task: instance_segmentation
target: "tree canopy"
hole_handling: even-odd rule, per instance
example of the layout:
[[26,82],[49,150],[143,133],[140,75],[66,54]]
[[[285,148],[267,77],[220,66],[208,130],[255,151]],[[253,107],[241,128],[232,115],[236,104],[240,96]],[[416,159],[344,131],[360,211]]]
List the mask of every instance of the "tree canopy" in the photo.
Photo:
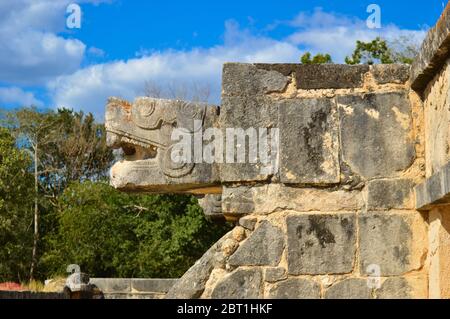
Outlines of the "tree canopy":
[[320,53],[311,58],[311,54],[310,52],[306,52],[301,58],[301,63],[304,64],[320,64],[333,63],[332,60],[331,55],[329,54],[322,54]]
[[108,172],[114,158],[112,151],[106,146],[106,136],[104,125],[96,122],[92,115],[65,109],[44,111],[33,108],[23,108],[9,113],[2,121],[0,128],[0,281],[26,281],[31,278],[44,279],[57,274],[64,274],[68,264],[79,264],[82,270],[93,276],[124,277],[176,277],[182,274],[220,237],[230,228],[226,225],[216,225],[206,221],[195,197],[184,195],[151,195],[125,194],[114,189],[108,185]]

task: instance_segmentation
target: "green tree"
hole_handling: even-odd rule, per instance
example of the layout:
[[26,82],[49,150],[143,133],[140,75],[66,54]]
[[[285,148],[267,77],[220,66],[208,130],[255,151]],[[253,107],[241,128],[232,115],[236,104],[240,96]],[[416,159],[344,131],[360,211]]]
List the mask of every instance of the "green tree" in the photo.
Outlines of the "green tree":
[[348,64],[358,64],[362,63],[367,64],[381,63],[383,64],[398,63],[411,64],[419,51],[419,43],[413,39],[402,36],[390,41],[385,40],[378,37],[374,40],[369,42],[357,41],[355,49],[351,57],[346,57],[345,62]]
[[370,65],[378,62],[383,64],[387,64],[394,63],[392,57],[391,52],[385,40],[378,37],[374,40],[369,42],[357,41],[356,43],[356,47],[351,57],[346,57],[345,62],[352,65],[361,63]]
[[7,129],[0,127],[0,281],[25,281],[28,277],[32,254],[33,233],[30,231],[33,221],[33,176],[29,171],[32,164],[31,158],[28,153],[16,147],[14,138]]
[[301,58],[301,63],[304,64],[322,64],[333,63],[330,54],[322,54],[320,53],[311,58],[311,54],[310,52],[306,52]]
[[7,124],[16,137],[22,148],[30,153],[33,159],[32,163],[34,178],[34,238],[30,271],[30,279],[34,277],[39,257],[38,251],[40,244],[40,236],[49,232],[55,227],[52,211],[57,205],[57,198],[71,181],[98,180],[105,178],[113,158],[112,151],[106,147],[106,136],[104,125],[96,123],[92,114],[85,115],[81,112],[75,112],[65,109],[42,111],[32,108],[22,108],[8,114]]
[[30,270],[30,280],[34,279],[35,271],[38,259],[38,248],[40,237],[40,214],[41,216],[40,205],[42,202],[42,194],[39,189],[41,178],[42,175],[58,169],[52,166],[45,165],[44,157],[49,156],[45,150],[58,139],[62,138],[59,134],[60,121],[55,116],[53,112],[39,112],[34,108],[25,108],[16,112],[8,114],[8,123],[11,130],[15,135],[18,142],[24,150],[28,151],[33,159],[34,189],[34,205],[33,232],[34,236],[32,248],[32,256]]
[[75,183],[68,187],[59,198],[59,206],[57,214],[59,226],[57,232],[47,238],[47,252],[41,260],[50,274],[64,273],[66,266],[74,263],[80,265],[81,269],[93,276],[118,277],[176,277],[180,276],[219,238],[227,231],[229,227],[212,224],[206,221],[194,197],[179,195],[135,195],[119,192],[104,183],[87,181],[82,183]]
[[[12,188],[4,189],[0,205],[9,202],[8,210],[2,211],[1,239],[5,249],[0,252],[0,275],[5,272],[5,277],[25,281],[24,269],[31,264],[30,278],[47,278],[52,274],[64,274],[67,264],[77,263],[92,276],[146,276],[151,277],[180,276],[229,228],[208,223],[205,219],[196,199],[190,196],[173,195],[132,195],[119,192],[107,185],[107,174],[114,155],[106,146],[106,136],[104,126],[95,122],[92,115],[63,109],[56,111],[39,111],[33,108],[24,108],[9,114],[6,125],[14,137],[9,134],[9,148],[16,142],[17,150],[29,160],[23,167],[17,164],[28,177],[24,194],[25,198],[12,196],[9,192]],[[15,257],[8,264],[1,261],[13,252]],[[20,228],[7,226],[24,221],[28,215],[28,219]],[[5,168],[6,171],[14,172],[13,168]],[[11,178],[5,175],[5,182]],[[20,254],[15,251],[21,247]]]

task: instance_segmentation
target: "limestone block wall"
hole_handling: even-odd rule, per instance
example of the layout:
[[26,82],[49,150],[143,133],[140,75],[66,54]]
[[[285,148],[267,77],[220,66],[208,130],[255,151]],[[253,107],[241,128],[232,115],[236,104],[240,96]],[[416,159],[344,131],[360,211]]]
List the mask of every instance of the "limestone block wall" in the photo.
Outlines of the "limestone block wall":
[[426,171],[428,177],[437,172],[446,164],[450,161],[450,59],[447,59],[444,64],[427,86],[424,92],[424,107],[426,123],[425,124],[426,129],[425,131],[427,144],[426,145],[426,156],[427,160]]
[[279,168],[274,174],[262,174],[258,164],[221,164],[219,169],[222,188],[222,212],[228,219],[236,221],[236,227],[215,244],[167,293],[168,298],[428,298],[428,215],[415,210],[413,187],[425,179],[425,151],[422,100],[409,86],[410,66],[402,65],[351,66],[339,65],[264,64],[247,64],[229,63],[224,65],[222,100],[219,121],[221,130],[230,127],[279,128]]
[[412,87],[422,98],[424,106],[425,155],[426,163],[426,180],[415,188],[416,202],[416,207],[429,216],[429,293],[429,298],[450,298],[450,163],[450,5],[449,3],[437,23],[429,32],[422,46],[420,54],[412,66],[410,82]]

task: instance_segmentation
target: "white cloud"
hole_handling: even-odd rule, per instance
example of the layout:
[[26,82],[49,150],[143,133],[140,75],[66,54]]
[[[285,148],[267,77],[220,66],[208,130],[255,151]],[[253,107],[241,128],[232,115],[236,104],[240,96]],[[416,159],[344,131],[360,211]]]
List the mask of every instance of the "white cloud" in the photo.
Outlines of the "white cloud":
[[[80,41],[76,39],[67,39],[57,34],[65,30],[66,8],[71,0],[16,0],[14,1],[0,1],[0,82],[13,85],[30,84],[41,85],[50,79],[63,74],[70,74],[77,70],[84,56],[86,46]],[[98,0],[82,0],[77,3],[98,3]]]
[[23,106],[43,106],[43,102],[37,99],[32,92],[27,92],[22,89],[18,87],[0,87],[0,104],[11,104],[18,107]]
[[[222,64],[226,62],[297,62],[304,51],[330,53],[336,63],[342,63],[346,55],[350,54],[354,47],[356,40],[370,40],[379,35],[388,38],[394,38],[404,34],[411,39],[421,40],[426,32],[414,30],[403,30],[393,25],[383,26],[382,30],[369,30],[363,20],[323,11],[319,9],[309,13],[302,12],[290,21],[276,22],[264,30],[271,31],[281,25],[291,29],[290,34],[282,39],[275,39],[267,35],[257,35],[246,29],[241,29],[233,20],[225,23],[224,43],[208,48],[193,48],[189,50],[172,50],[156,51],[151,48],[138,48],[134,59],[112,61],[88,66],[80,69],[81,62],[86,55],[93,57],[107,57],[107,53],[95,47],[87,48],[85,44],[76,39],[67,39],[59,34],[65,30],[65,8],[72,0],[16,0],[18,1],[0,1],[0,82],[10,86],[9,91],[3,88],[4,101],[11,101],[15,95],[17,102],[39,103],[32,93],[21,90],[19,86],[29,84],[46,88],[52,100],[52,105],[68,107],[93,112],[99,120],[103,118],[104,105],[108,96],[121,96],[130,100],[142,93],[146,81],[156,82],[163,86],[173,82],[209,84],[211,88],[211,102],[220,103],[220,88]],[[91,3],[110,2],[100,0],[83,0],[76,3]]]
[[90,66],[69,75],[59,77],[53,81],[48,86],[53,95],[55,106],[66,106],[93,112],[99,119],[103,119],[104,106],[108,96],[121,96],[128,99],[132,99],[136,96],[142,94],[146,81],[153,81],[158,83],[162,86],[171,84],[174,82],[208,84],[211,88],[211,102],[220,103],[220,87],[222,64],[229,61],[254,62],[297,62],[301,51],[293,44],[263,37],[255,37],[245,30],[240,30],[235,22],[226,23],[225,44],[205,49],[195,48],[188,51],[178,51],[170,50],[159,52],[153,52],[148,55],[125,61],[117,61]]
[[335,63],[343,63],[346,56],[350,54],[354,49],[357,40],[365,41],[369,41],[374,39],[378,36],[388,40],[393,40],[400,37],[404,37],[413,43],[421,43],[426,34],[426,30],[413,30],[401,29],[394,24],[382,25],[382,29],[369,29],[366,25],[366,21],[356,18],[352,18],[336,14],[324,12],[318,7],[312,14],[301,13],[294,19],[286,23],[298,29],[286,38],[285,41],[297,45],[305,51],[310,51],[314,53],[330,53]]

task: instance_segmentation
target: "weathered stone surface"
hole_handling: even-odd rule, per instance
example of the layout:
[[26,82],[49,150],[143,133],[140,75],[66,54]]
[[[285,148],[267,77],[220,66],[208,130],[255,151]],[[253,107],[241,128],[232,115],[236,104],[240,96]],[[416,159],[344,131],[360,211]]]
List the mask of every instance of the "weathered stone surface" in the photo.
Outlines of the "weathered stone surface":
[[364,205],[364,201],[361,192],[357,191],[332,190],[309,188],[298,188],[286,186],[279,184],[272,184],[267,186],[253,187],[254,207],[254,212],[267,214],[281,210],[291,210],[300,212],[317,211],[353,211],[361,209]]
[[410,79],[412,88],[420,93],[423,91],[423,90],[434,76],[441,68],[449,56],[450,48],[450,6],[448,3],[447,6],[436,24],[428,33],[423,43],[418,56],[414,61],[412,66]]
[[199,199],[198,201],[203,210],[204,215],[207,220],[220,223],[225,221],[225,219],[222,210],[222,194],[206,194],[204,197]]
[[94,285],[100,289],[102,291],[114,293],[126,293],[131,292],[131,279],[129,278],[90,278],[90,282],[89,283]]
[[376,293],[377,299],[408,299],[412,298],[412,288],[406,279],[401,277],[396,277],[392,278],[389,278],[384,281],[380,289],[377,289]]
[[422,260],[426,253],[427,235],[424,220],[416,213],[405,214],[377,213],[369,211],[359,217],[359,230],[360,271],[365,274],[369,274],[368,266],[372,265],[376,265],[380,267],[380,271],[382,276],[400,275],[412,270],[421,268]]
[[[222,197],[222,209],[225,214],[242,214],[246,213],[261,214],[268,214],[279,211],[288,210],[301,212],[316,211],[354,211],[362,209],[365,205],[362,195],[360,191],[333,190],[325,189],[292,187],[281,184],[272,183],[267,185],[231,187],[224,187]],[[256,217],[247,217],[251,219]]]
[[268,267],[270,268],[266,268],[264,274],[264,278],[266,282],[276,282],[287,278],[287,276],[286,269],[282,267]]
[[203,162],[196,163],[193,152],[194,148],[186,149],[185,155],[190,154],[191,158],[181,162],[172,161],[172,154],[178,141],[172,139],[172,134],[177,128],[183,131],[183,136],[191,140],[190,146],[193,146],[193,135],[217,124],[218,116],[218,108],[201,103],[140,97],[135,100],[132,104],[124,100],[116,98],[109,99],[106,110],[105,121],[108,145],[113,148],[121,148],[124,152],[124,159],[116,163],[111,169],[111,185],[119,189],[129,191],[141,191],[162,193],[167,192],[189,192],[202,187],[204,193],[208,193],[207,188],[215,188],[219,178],[216,165]]
[[410,104],[405,93],[384,93],[382,94],[374,94],[342,96],[337,98],[339,108],[342,155],[344,161],[357,173],[363,177],[370,178],[378,176],[390,177],[399,171],[407,169],[411,165],[415,155],[414,142],[409,138],[412,121]]
[[363,85],[364,74],[369,71],[369,65],[349,65],[327,64],[318,65],[298,64],[290,64],[286,63],[278,64],[268,64],[258,63],[254,66],[269,71],[276,71],[286,76],[290,75],[295,72],[297,87],[299,89],[332,89],[351,88],[362,87]]
[[257,222],[257,218],[252,216],[245,216],[239,219],[239,225],[240,225],[246,229],[249,230],[254,230],[255,226]]
[[413,208],[413,190],[412,192],[413,182],[409,179],[382,179],[380,180],[373,180],[368,183],[368,191],[367,208],[373,210],[381,209],[404,208]]
[[354,214],[311,214],[307,215],[294,215],[288,216],[286,220],[288,237],[288,272],[295,275],[306,274],[320,274],[347,273],[352,271],[355,252],[355,218]]
[[164,293],[104,293],[103,295],[104,299],[154,299],[163,299],[164,297]]
[[298,89],[320,89],[333,88],[333,89],[362,87],[363,83],[364,74],[369,71],[368,65],[357,65],[353,66],[332,64],[328,65],[313,65],[315,64],[308,65],[299,65],[296,70],[296,81]]
[[447,279],[450,278],[450,205],[442,205],[434,208],[428,213],[428,221],[429,225],[428,229],[429,243],[429,264],[428,268],[427,281],[429,289],[429,298],[443,298],[450,299],[450,281]]
[[281,229],[267,221],[262,221],[259,226],[239,247],[233,255],[229,258],[228,263],[233,266],[256,265],[268,265],[275,266],[279,263],[284,247],[284,235]]
[[261,288],[262,278],[261,271],[256,268],[251,269],[237,269],[217,283],[210,296],[215,299],[252,299],[261,298]]
[[212,271],[216,267],[220,268],[224,266],[223,254],[221,251],[221,246],[223,242],[231,237],[231,232],[229,232],[213,245],[184,275],[174,284],[165,297],[167,299],[191,299],[200,297],[205,288],[205,285]]
[[377,64],[371,66],[371,72],[375,80],[379,84],[389,84],[387,83],[404,84],[409,79],[410,73],[410,65],[406,64]]
[[325,295],[325,299],[372,299],[372,288],[369,287],[366,279],[358,278],[349,278],[336,283],[326,290]]
[[232,231],[232,238],[235,240],[239,242],[245,239],[246,235],[245,234],[245,228],[238,226],[236,226]]
[[416,209],[427,211],[439,205],[446,204],[450,204],[450,161],[448,164],[443,166],[442,169],[437,172],[430,177],[426,179],[423,183],[415,187],[416,203]]
[[106,299],[152,299],[164,297],[165,293],[177,282],[177,279],[159,279],[137,278],[90,278],[89,284],[93,285],[99,289]]
[[279,106],[280,146],[280,178],[283,183],[321,184],[338,183],[340,179],[339,162],[339,139],[338,116],[336,106],[330,99],[324,98],[322,99],[295,99],[282,101]]
[[240,216],[240,215],[253,213],[255,207],[254,205],[252,189],[249,187],[244,186],[242,187],[224,187],[222,195],[222,210],[225,215],[233,215]]
[[450,56],[446,63],[443,67],[429,83],[423,94],[424,104],[423,102],[424,116],[425,140],[426,176],[429,177],[437,172],[450,161],[450,110],[449,106],[450,78]]
[[275,92],[282,92],[286,87],[290,79],[286,76],[274,70],[266,70],[256,67],[252,64],[238,63],[226,63],[223,65],[222,82],[222,92],[223,96],[260,95]]
[[165,293],[176,283],[178,279],[155,279],[139,278],[135,278],[131,280],[131,284],[132,290],[134,290],[144,292],[148,292]]
[[320,299],[320,288],[319,284],[311,280],[295,278],[291,278],[278,283],[273,286],[269,291],[267,297],[274,299]]
[[225,256],[227,256],[227,257],[234,253],[237,248],[238,248],[239,244],[239,242],[232,238],[228,238],[222,243],[221,248],[221,249]]
[[[220,125],[225,142],[224,149],[224,153],[234,155],[234,159],[232,163],[224,154],[224,162],[220,166],[220,178],[222,182],[234,182],[266,180],[277,172],[264,169],[271,165],[263,164],[258,150],[260,145],[271,146],[269,140],[265,141],[259,137],[264,132],[271,136],[269,129],[278,127],[278,104],[269,97],[261,96],[247,96],[243,97],[237,96],[223,96],[220,117]],[[246,134],[245,141],[238,143],[237,138],[231,133],[236,133],[243,129],[243,134]],[[237,154],[245,154],[244,162],[238,162]],[[256,154],[254,158],[250,159],[250,145]],[[274,153],[272,163],[276,158]],[[266,154],[270,157],[273,154]]]

